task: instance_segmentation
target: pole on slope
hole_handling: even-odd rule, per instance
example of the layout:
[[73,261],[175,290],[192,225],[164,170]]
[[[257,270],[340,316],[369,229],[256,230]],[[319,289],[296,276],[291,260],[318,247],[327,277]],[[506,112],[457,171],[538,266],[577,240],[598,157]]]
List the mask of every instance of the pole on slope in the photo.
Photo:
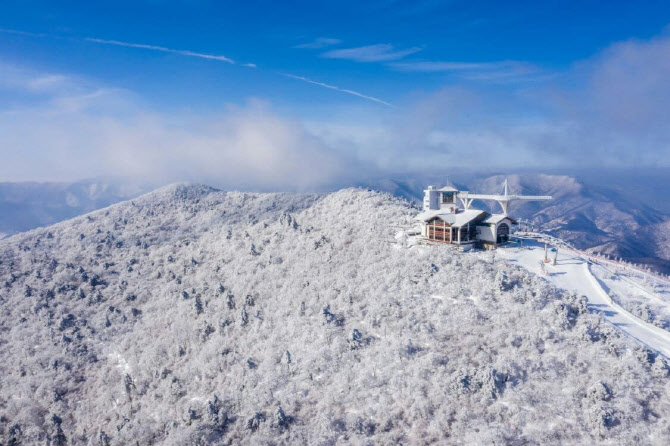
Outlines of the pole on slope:
[[558,247],[555,248],[555,249],[553,261],[553,266],[556,266],[557,264]]
[[544,263],[548,263],[548,247],[546,242],[545,241],[544,248]]

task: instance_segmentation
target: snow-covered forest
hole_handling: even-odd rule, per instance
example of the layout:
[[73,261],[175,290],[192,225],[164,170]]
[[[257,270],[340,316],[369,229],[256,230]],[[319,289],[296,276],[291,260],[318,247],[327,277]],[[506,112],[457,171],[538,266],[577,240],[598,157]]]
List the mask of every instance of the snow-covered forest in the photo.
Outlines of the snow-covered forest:
[[75,219],[0,241],[0,438],[3,444],[100,445],[163,444],[667,444],[670,440],[670,386],[668,362],[589,313],[585,298],[561,291],[521,268],[501,260],[455,252],[446,247],[408,247],[393,237],[399,228],[411,225],[416,209],[403,200],[372,191],[349,189],[326,195],[223,193],[203,186],[177,185]]

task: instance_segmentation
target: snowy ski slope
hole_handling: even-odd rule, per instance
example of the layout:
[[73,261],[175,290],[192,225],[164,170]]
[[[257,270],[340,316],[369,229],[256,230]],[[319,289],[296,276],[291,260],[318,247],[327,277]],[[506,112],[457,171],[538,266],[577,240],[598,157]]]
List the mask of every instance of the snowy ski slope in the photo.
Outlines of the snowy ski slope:
[[[596,276],[607,274],[606,266],[598,263],[590,262],[588,258],[578,253],[559,248],[556,266],[551,263],[553,252],[549,256],[550,262],[546,264],[544,272],[540,264],[544,256],[544,247],[540,243],[530,240],[524,240],[522,246],[514,245],[501,248],[497,252],[500,257],[508,261],[522,266],[532,272],[540,274],[550,282],[561,288],[587,297],[591,310],[599,314],[606,320],[625,333],[643,343],[667,357],[670,357],[670,332],[645,321],[634,315],[613,301],[601,282]],[[630,294],[630,281],[619,281],[610,284],[607,288],[620,296],[626,296]],[[663,302],[669,308],[670,304],[656,297],[657,301]]]

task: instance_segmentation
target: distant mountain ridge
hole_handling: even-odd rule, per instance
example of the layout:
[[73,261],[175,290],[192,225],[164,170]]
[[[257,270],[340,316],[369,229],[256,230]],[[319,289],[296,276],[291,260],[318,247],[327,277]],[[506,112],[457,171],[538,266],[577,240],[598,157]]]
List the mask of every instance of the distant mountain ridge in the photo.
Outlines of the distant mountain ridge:
[[[503,181],[508,180],[511,193],[521,193],[553,196],[554,200],[545,202],[514,202],[510,208],[510,214],[531,221],[535,227],[568,241],[578,248],[606,254],[634,262],[649,265],[665,273],[670,273],[670,215],[649,206],[617,190],[592,183],[587,184],[574,176],[542,174],[512,174],[508,175],[472,175],[458,179],[455,186],[472,192],[495,194],[500,193]],[[429,177],[425,179],[407,178],[400,180],[385,179],[367,183],[368,187],[385,191],[421,203],[424,189],[428,184],[443,185],[446,177]],[[476,201],[473,205],[490,211],[501,212],[497,203]]]
[[92,179],[73,182],[0,182],[0,238],[39,227],[46,226],[138,196],[153,189],[150,184],[126,179]]
[[[569,242],[578,248],[622,258],[633,262],[651,265],[665,273],[670,273],[670,258],[663,249],[664,245],[662,237],[666,236],[670,223],[669,216],[640,202],[625,197],[617,191],[604,187],[597,188],[593,185],[587,185],[572,177],[536,174],[536,175],[513,175],[506,177],[513,191],[531,191],[535,193],[552,195],[554,200],[547,202],[537,202],[521,203],[512,209],[515,215],[530,220],[545,231]],[[491,189],[502,181],[504,177],[496,176],[485,179],[478,183],[478,187]]]
[[[578,176],[534,173],[501,175],[492,175],[471,173],[458,176],[454,181],[459,188],[481,193],[498,193],[503,181],[507,178],[512,192],[553,195],[554,200],[549,202],[514,203],[511,209],[512,215],[532,221],[535,226],[567,241],[579,248],[602,253],[651,266],[664,273],[670,273],[670,214],[663,210],[668,206],[662,202],[664,182],[654,189],[653,185],[660,175],[651,176],[652,182],[635,182],[639,177],[619,175],[617,183],[599,181],[584,173],[585,181]],[[48,225],[125,200],[133,198],[154,188],[151,184],[125,179],[83,180],[72,183],[0,183],[0,237]],[[442,185],[449,179],[444,175],[419,175],[373,180],[358,185],[390,193],[416,203],[421,203],[423,190],[428,184]],[[475,202],[481,208],[499,212],[498,206],[494,203]],[[646,194],[653,195],[654,200],[640,200]],[[658,207],[649,206],[649,201],[658,203]]]

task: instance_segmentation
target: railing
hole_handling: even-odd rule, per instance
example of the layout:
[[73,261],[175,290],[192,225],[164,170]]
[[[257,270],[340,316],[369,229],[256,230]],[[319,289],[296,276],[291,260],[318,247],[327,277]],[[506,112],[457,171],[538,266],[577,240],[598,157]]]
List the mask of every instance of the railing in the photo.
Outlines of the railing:
[[513,235],[518,238],[531,237],[540,242],[556,246],[560,248],[571,252],[584,258],[588,261],[592,262],[596,261],[606,265],[610,265],[619,267],[625,270],[631,270],[641,275],[643,279],[649,277],[661,281],[666,285],[670,285],[670,282],[666,276],[651,270],[644,269],[637,265],[632,264],[609,258],[596,253],[589,253],[578,249],[561,239],[550,235],[538,232],[518,232]]

